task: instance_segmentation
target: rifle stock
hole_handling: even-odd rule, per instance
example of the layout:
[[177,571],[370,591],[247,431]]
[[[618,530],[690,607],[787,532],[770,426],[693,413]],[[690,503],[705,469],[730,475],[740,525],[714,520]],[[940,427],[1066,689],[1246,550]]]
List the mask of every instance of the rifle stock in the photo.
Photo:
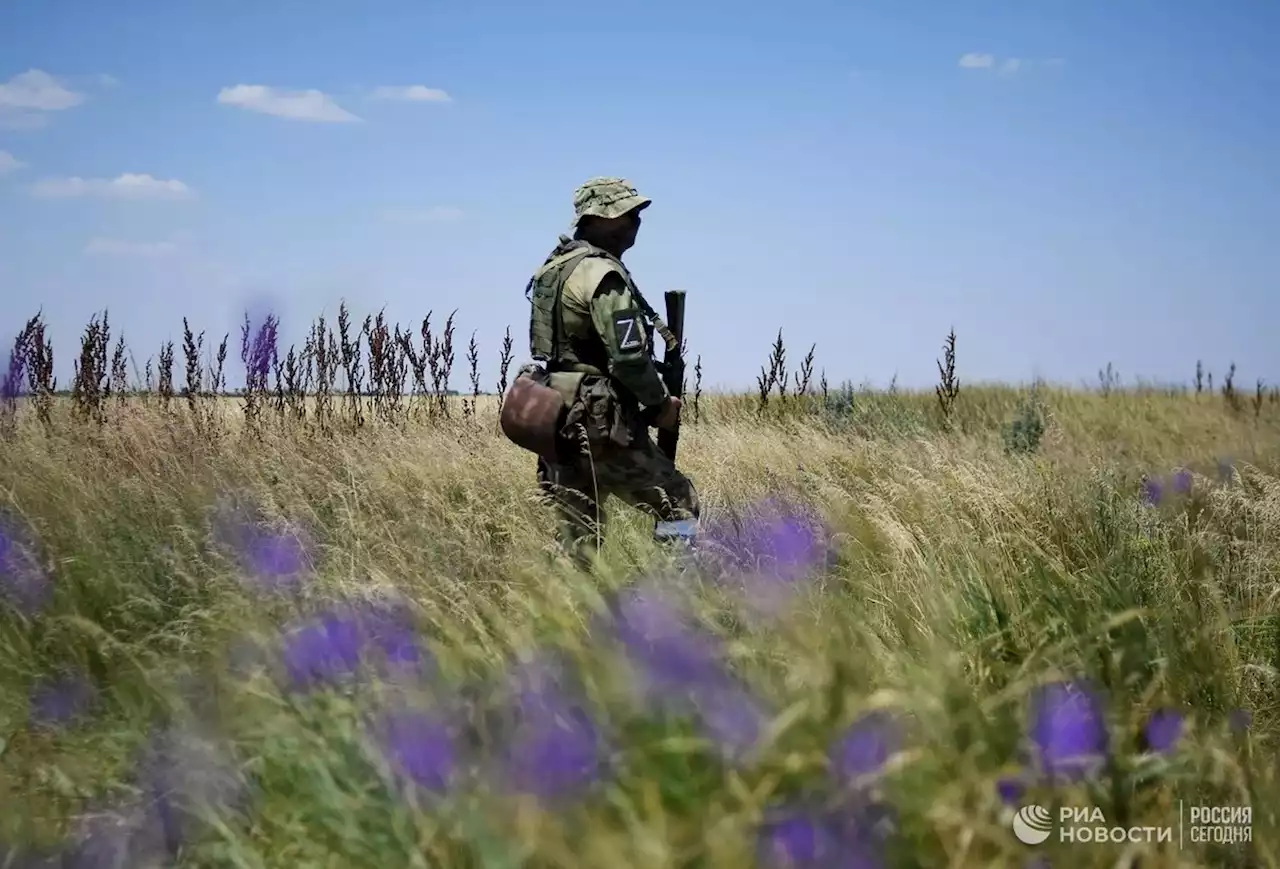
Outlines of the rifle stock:
[[[663,362],[663,378],[669,393],[678,398],[683,398],[684,364],[683,352],[685,307],[686,293],[681,290],[665,291],[665,304],[666,324],[676,338],[677,348],[673,351],[669,349],[665,350]],[[657,442],[658,448],[673,461],[676,457],[679,435],[679,422],[672,430],[659,429]]]

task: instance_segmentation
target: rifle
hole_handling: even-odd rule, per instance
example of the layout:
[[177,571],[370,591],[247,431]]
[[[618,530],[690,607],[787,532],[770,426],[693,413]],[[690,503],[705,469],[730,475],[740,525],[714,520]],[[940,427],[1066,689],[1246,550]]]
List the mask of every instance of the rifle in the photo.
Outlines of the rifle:
[[[683,358],[685,305],[686,293],[682,290],[665,291],[666,324],[676,338],[676,347],[674,351],[669,348],[665,349],[662,369],[662,377],[670,395],[679,398],[683,398],[684,364]],[[657,446],[670,460],[675,461],[679,436],[679,422],[672,430],[660,429],[658,433]]]

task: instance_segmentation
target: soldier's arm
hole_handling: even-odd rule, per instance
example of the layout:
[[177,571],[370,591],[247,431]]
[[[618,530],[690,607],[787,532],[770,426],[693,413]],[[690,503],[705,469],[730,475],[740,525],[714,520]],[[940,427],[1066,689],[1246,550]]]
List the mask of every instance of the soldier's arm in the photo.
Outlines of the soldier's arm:
[[610,374],[632,393],[639,402],[647,408],[655,408],[663,404],[669,395],[650,355],[643,316],[621,276],[611,270],[602,278],[591,300],[591,316],[597,332],[603,339],[608,352]]

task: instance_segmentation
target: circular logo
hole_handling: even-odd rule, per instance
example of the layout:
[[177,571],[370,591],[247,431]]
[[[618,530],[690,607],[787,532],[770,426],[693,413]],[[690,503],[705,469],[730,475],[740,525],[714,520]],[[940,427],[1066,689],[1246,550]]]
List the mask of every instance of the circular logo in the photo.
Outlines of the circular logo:
[[1036,845],[1044,842],[1050,835],[1052,824],[1051,814],[1048,809],[1038,805],[1029,805],[1021,808],[1013,817],[1012,828],[1015,835],[1023,844]]

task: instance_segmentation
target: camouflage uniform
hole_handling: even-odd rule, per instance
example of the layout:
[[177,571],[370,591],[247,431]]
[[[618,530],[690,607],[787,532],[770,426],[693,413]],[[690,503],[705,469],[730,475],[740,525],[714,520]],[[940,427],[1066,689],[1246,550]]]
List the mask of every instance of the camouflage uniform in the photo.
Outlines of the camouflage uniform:
[[[549,371],[548,384],[560,392],[569,408],[562,434],[574,447],[572,461],[556,464],[538,459],[538,484],[559,512],[562,544],[583,567],[589,565],[604,501],[610,493],[666,522],[699,517],[699,501],[694,485],[655,444],[647,431],[669,395],[653,356],[653,336],[656,327],[670,346],[674,339],[637,289],[628,270],[615,255],[588,243],[564,236],[530,281],[526,295],[531,299],[531,352]],[[623,179],[594,178],[575,191],[573,227],[586,215],[614,218],[651,204]]]

